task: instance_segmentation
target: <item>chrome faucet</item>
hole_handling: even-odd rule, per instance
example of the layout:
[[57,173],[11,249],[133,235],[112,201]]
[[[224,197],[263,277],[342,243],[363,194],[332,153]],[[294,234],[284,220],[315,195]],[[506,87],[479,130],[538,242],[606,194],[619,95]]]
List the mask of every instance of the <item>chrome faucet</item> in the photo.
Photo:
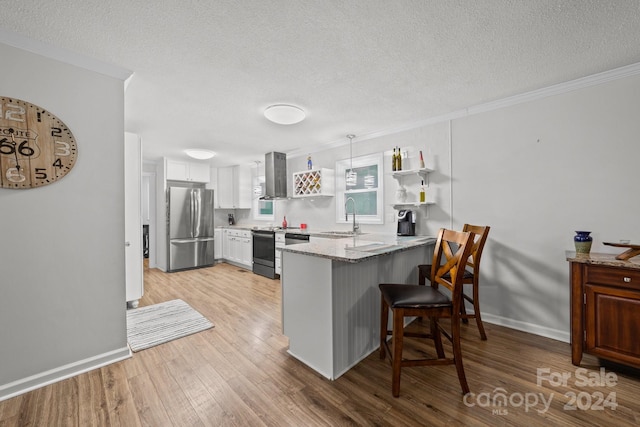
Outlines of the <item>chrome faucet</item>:
[[356,222],[356,204],[355,200],[351,197],[348,197],[345,202],[345,221],[348,221],[347,205],[350,200],[353,204],[353,234],[357,234],[359,229],[359,225]]

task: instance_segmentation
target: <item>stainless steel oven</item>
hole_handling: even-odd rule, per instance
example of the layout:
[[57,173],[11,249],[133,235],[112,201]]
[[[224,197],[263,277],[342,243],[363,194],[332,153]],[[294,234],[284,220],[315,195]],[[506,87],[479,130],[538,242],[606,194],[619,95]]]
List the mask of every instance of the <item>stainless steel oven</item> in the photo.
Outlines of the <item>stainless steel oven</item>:
[[253,240],[253,272],[260,275],[273,279],[277,278],[275,271],[275,232],[272,230],[252,230]]

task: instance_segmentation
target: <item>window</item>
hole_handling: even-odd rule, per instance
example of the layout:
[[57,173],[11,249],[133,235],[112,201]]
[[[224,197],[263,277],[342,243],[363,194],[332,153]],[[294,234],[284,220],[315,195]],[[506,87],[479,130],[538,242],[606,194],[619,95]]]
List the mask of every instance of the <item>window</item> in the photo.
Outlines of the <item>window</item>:
[[273,221],[275,217],[274,210],[274,200],[259,200],[264,195],[265,185],[265,180],[264,175],[260,177],[254,177],[253,182],[252,205],[252,209],[254,213],[253,217],[257,220],[266,220]]
[[336,162],[336,222],[341,223],[351,222],[353,210],[352,203],[347,206],[348,219],[345,219],[345,204],[349,197],[354,200],[356,211],[356,221],[360,223],[379,224],[384,224],[383,189],[383,153],[356,157],[352,159],[353,170],[356,174],[354,185],[346,186],[346,175],[351,167],[351,160],[347,159]]

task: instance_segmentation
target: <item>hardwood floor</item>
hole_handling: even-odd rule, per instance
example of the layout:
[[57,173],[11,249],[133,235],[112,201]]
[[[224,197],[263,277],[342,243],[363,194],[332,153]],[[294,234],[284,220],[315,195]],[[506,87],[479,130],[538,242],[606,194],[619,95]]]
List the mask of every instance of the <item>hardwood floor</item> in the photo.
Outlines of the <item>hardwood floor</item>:
[[[145,294],[140,306],[182,298],[215,324],[215,328],[135,353],[132,358],[36,390],[0,403],[0,426],[337,426],[348,425],[381,426],[506,425],[546,426],[550,425],[617,426],[640,424],[640,376],[636,373],[617,373],[606,367],[610,385],[581,384],[586,374],[599,375],[596,358],[584,357],[584,374],[570,363],[570,348],[568,344],[485,323],[488,341],[480,341],[475,323],[463,326],[463,350],[465,370],[472,394],[463,399],[454,366],[403,368],[400,398],[391,397],[391,371],[388,361],[381,361],[376,351],[336,381],[327,380],[287,354],[287,339],[281,334],[279,281],[270,280],[227,264],[221,264],[211,268],[166,274],[154,269],[145,271]],[[538,368],[548,370],[547,378],[570,373],[565,385],[544,380],[537,384]],[[431,344],[408,344],[409,351],[433,354]],[[612,395],[618,405],[615,409],[610,406]],[[501,395],[506,399],[506,406],[499,406]],[[415,322],[408,328],[426,327]],[[578,409],[567,410],[566,404]]]

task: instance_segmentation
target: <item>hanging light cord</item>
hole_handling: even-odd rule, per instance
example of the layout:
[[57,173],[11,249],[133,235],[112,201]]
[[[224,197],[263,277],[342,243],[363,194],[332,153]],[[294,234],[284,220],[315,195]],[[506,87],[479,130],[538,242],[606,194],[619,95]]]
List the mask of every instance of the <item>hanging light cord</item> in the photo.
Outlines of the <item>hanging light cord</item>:
[[355,136],[356,135],[350,134],[348,134],[347,137],[350,141],[350,169],[351,173],[353,171],[352,160],[352,141]]

